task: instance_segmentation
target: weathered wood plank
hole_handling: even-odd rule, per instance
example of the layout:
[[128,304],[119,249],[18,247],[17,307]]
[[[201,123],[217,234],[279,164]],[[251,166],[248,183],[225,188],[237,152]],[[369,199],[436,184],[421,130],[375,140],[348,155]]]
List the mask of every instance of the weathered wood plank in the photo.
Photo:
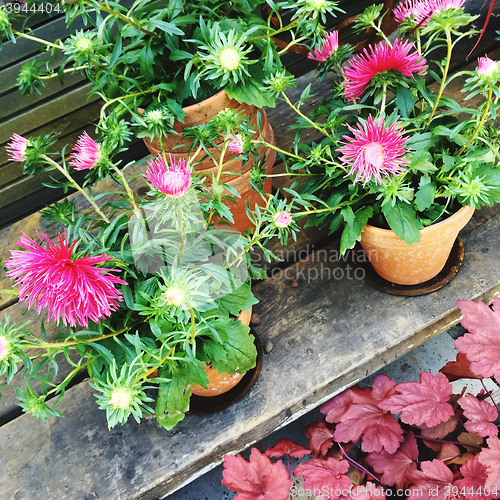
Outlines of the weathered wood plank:
[[[335,274],[344,271],[344,276],[355,263],[335,261],[337,247],[333,245],[291,268],[253,288],[260,301],[256,308],[261,320],[256,330],[262,341],[274,344],[271,352],[265,356],[261,373],[255,386],[242,401],[221,413],[205,416],[189,416],[177,426],[175,434],[166,432],[152,420],[147,420],[139,427],[133,421],[108,433],[104,413],[95,406],[92,389],[85,383],[73,387],[58,408],[67,418],[42,422],[23,416],[0,428],[0,455],[5,458],[0,466],[0,490],[9,498],[92,498],[153,500],[170,494],[197,475],[215,466],[226,452],[239,451],[326,400],[335,394],[450,327],[459,320],[460,312],[455,306],[456,299],[481,299],[489,302],[500,293],[500,245],[496,245],[500,228],[500,214],[481,224],[473,222],[472,229],[463,233],[466,255],[463,268],[452,283],[435,293],[420,297],[396,297],[371,289],[364,281],[356,279],[335,279]],[[299,288],[289,287],[292,277],[298,280]],[[68,482],[70,475],[79,478]]]

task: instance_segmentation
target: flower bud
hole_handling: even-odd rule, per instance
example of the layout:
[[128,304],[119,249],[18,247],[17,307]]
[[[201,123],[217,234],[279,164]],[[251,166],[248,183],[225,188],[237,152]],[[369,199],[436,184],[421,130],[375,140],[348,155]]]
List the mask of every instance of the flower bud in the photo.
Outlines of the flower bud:
[[292,217],[290,213],[288,212],[278,212],[273,216],[273,221],[276,227],[281,228],[285,228],[289,226],[292,222]]
[[478,58],[478,69],[477,71],[479,76],[485,79],[494,77],[498,75],[499,71],[498,63],[489,58],[488,56]]
[[132,400],[132,394],[129,388],[124,387],[120,387],[111,392],[110,402],[114,409],[125,409],[129,408]]
[[239,66],[241,61],[241,57],[239,53],[236,49],[228,47],[223,49],[220,54],[219,58],[220,66],[227,71],[235,71]]
[[166,300],[168,305],[175,306],[180,306],[183,304],[185,297],[185,292],[178,288],[171,286],[164,293]]
[[4,360],[5,359],[9,356],[11,349],[11,344],[7,338],[3,336],[0,336],[0,361]]

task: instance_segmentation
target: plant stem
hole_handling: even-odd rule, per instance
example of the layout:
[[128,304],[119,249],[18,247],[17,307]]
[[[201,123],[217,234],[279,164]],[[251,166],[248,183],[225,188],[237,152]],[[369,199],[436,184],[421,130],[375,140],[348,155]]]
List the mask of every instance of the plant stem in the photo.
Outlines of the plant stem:
[[484,383],[483,379],[480,380],[483,388],[485,392],[490,398],[495,408],[498,408],[496,403],[491,393],[491,391],[488,391]]
[[385,111],[387,92],[387,84],[385,81],[383,84],[382,99],[380,113],[381,117],[383,115],[385,115]]
[[334,139],[325,129],[321,127],[310,119],[305,115],[296,107],[294,106],[284,92],[281,92],[281,94],[289,106],[300,116],[315,128],[333,141],[334,141]]
[[140,211],[135,201],[135,198],[133,192],[130,187],[121,169],[119,169],[116,165],[112,164],[111,165],[112,167],[121,180],[125,188],[131,202],[132,203],[134,212],[139,219],[140,213]]
[[117,97],[106,102],[102,107],[100,111],[100,115],[102,119],[103,113],[106,108],[111,104],[117,101],[122,101],[127,98],[145,94],[153,92],[154,92],[158,89],[156,87],[152,87],[148,89],[147,90],[123,96]]
[[306,36],[302,36],[297,39],[293,40],[284,48],[282,50],[278,52],[278,55],[282,55],[284,53],[289,50],[289,48],[306,39],[308,38]]
[[304,161],[304,158],[294,154],[281,149],[280,148],[269,143],[263,140],[259,140],[257,141],[252,141],[256,144],[261,144],[267,147],[267,148],[283,154],[292,158],[294,158],[301,161]]
[[17,290],[13,290],[14,289],[10,290],[0,290],[0,295],[5,294],[9,295],[9,297],[19,295],[19,291]]
[[335,441],[336,443],[339,447],[343,455],[352,465],[368,475],[371,478],[378,482],[380,482],[378,479],[365,468],[358,463],[353,459],[347,455],[347,454],[340,443]]
[[179,252],[180,260],[179,264],[181,264],[183,259],[184,247],[183,223],[182,216],[182,208],[179,204],[177,211],[179,219],[179,226],[180,245]]
[[[120,13],[115,11],[109,7],[99,4],[99,10],[103,11],[124,21],[128,24],[139,30],[145,34],[158,38],[162,38],[157,34],[147,30],[141,27],[130,18]],[[83,2],[87,5],[93,7],[93,4]]]
[[380,27],[376,25],[374,21],[371,21],[371,26],[375,29],[377,36],[378,36],[382,37],[385,42],[387,43],[390,48],[392,48],[392,45],[390,41]]
[[296,18],[296,19],[289,23],[288,25],[281,28],[277,30],[274,30],[268,34],[253,38],[247,41],[247,43],[251,43],[258,40],[269,38],[275,36],[280,33],[286,31],[288,31],[295,25],[299,22],[300,18]]
[[58,389],[66,382],[72,378],[79,371],[84,368],[87,367],[91,360],[88,360],[84,365],[80,365],[78,366],[69,373],[63,381],[51,390],[46,394],[45,393],[45,398],[51,394],[52,393],[57,392]]
[[[159,367],[161,367],[168,357],[170,357],[175,351],[175,346],[174,346],[169,349],[167,353],[158,363]],[[153,366],[153,367],[147,370],[143,375],[138,378],[140,379],[144,379],[146,378],[156,370],[158,369],[158,366]]]
[[96,204],[89,196],[85,191],[71,176],[68,171],[46,155],[39,156],[48,163],[53,166],[67,178],[71,183],[73,187],[81,193],[92,206],[99,215],[106,223],[110,224],[109,220],[100,209]]
[[66,48],[62,45],[58,45],[44,40],[27,34],[23,33],[11,28],[12,33],[20,37],[22,37],[36,42],[41,43],[49,47],[50,47],[62,50],[66,50]]
[[463,443],[456,441],[452,441],[426,437],[416,434],[415,433],[415,437],[420,439],[425,440],[447,444],[452,444],[459,445],[464,447],[469,446],[473,446],[471,445],[467,445]]
[[439,104],[439,101],[443,93],[447,76],[449,69],[451,60],[452,48],[452,43],[450,31],[447,27],[445,31],[446,32],[447,46],[447,55],[446,64],[443,72],[442,79],[436,100],[430,115],[428,119],[424,130],[426,130],[430,124]]
[[191,334],[189,339],[189,343],[192,345],[194,345],[195,344],[196,328],[194,311],[192,307],[190,307],[189,310],[190,310],[191,324]]
[[455,156],[459,156],[472,142],[475,138],[480,130],[483,126],[488,114],[492,96],[492,88],[490,85],[488,92],[488,96],[487,101],[485,104],[485,108],[480,120],[477,126],[468,142],[464,145],[463,145],[459,151]]
[[417,50],[420,56],[421,55],[422,55],[421,41],[420,34],[420,29],[417,27],[415,31],[416,40],[417,44]]
[[[89,66],[87,65],[82,65],[84,66],[72,67],[74,68],[69,68],[63,71],[63,73],[67,73],[89,68]],[[46,80],[54,78],[59,76],[58,73],[52,73],[52,74],[44,76],[38,77],[42,80]]]

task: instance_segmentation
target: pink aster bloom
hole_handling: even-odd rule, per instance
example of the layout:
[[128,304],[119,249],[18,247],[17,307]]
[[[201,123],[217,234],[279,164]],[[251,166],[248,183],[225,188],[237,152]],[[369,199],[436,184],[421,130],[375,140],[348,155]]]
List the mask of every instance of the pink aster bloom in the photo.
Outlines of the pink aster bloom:
[[374,46],[364,49],[363,53],[358,55],[351,59],[344,72],[345,79],[343,83],[344,89],[344,94],[348,100],[352,100],[362,96],[366,87],[375,75],[391,70],[398,71],[405,76],[413,78],[414,73],[421,74],[425,74],[426,61],[416,52],[410,53],[413,44],[396,38],[392,48],[385,42],[380,42]]
[[11,142],[7,144],[6,149],[8,152],[10,162],[11,161],[20,162],[24,162],[26,159],[26,149],[29,144],[29,140],[19,135],[14,133],[11,138]]
[[240,134],[236,134],[236,135],[225,136],[226,140],[230,139],[230,142],[228,144],[228,150],[233,153],[240,154],[244,152],[243,140]]
[[190,188],[192,184],[191,174],[191,170],[184,157],[176,162],[169,154],[170,165],[168,169],[160,154],[156,158],[148,162],[149,166],[144,175],[147,180],[157,189],[164,194],[176,198],[183,196]]
[[442,11],[451,8],[457,9],[462,7],[466,0],[404,0],[393,9],[396,21],[401,24],[406,21],[411,21],[415,24],[422,27],[426,25],[429,19],[434,15]]
[[289,226],[292,222],[292,217],[290,213],[288,212],[278,212],[274,215],[273,220],[275,225],[279,228],[285,228]]
[[89,170],[95,167],[101,159],[102,155],[101,145],[97,144],[85,131],[79,138],[74,148],[74,153],[73,151],[70,156],[74,160],[69,163],[77,170]]
[[337,150],[342,153],[340,161],[351,170],[348,175],[355,174],[354,185],[360,180],[365,186],[373,177],[376,183],[384,184],[381,176],[383,175],[389,178],[391,174],[398,174],[406,170],[403,166],[410,162],[404,156],[408,151],[405,147],[409,137],[402,137],[402,132],[396,130],[397,122],[386,128],[382,117],[377,123],[370,114],[364,125],[358,124],[356,129],[348,126],[354,137],[342,136],[349,142],[343,142],[344,146]]
[[41,245],[23,233],[24,237],[19,238],[16,245],[24,250],[11,250],[11,259],[6,262],[9,277],[15,280],[15,286],[19,286],[19,300],[29,302],[29,307],[36,303],[37,315],[46,306],[48,310],[48,319],[75,327],[77,323],[86,327],[89,319],[97,323],[100,319],[108,317],[118,306],[117,302],[123,300],[120,293],[114,285],[127,283],[111,273],[120,270],[95,267],[113,258],[105,254],[93,256],[85,256],[77,259],[71,258],[76,241],[69,248],[65,234],[58,233],[59,247],[55,244],[43,233],[37,234],[40,239]]
[[10,348],[9,342],[6,337],[2,336],[0,336],[0,361],[1,361],[6,358],[9,354]]
[[306,56],[310,59],[318,61],[323,62],[335,52],[339,46],[338,37],[338,32],[334,30],[325,37],[322,41],[322,48],[320,49],[314,48],[314,55],[310,53]]
[[478,58],[478,75],[482,77],[491,77],[494,73],[498,71],[498,63],[486,56]]

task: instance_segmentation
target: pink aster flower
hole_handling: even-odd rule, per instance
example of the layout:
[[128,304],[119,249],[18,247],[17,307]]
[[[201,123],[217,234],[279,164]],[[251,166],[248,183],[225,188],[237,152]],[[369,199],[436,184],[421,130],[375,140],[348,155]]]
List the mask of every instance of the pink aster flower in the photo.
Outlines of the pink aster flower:
[[14,133],[11,138],[11,142],[7,144],[6,149],[8,152],[10,162],[11,161],[20,162],[24,162],[26,159],[26,149],[30,144],[29,140],[19,135]]
[[144,175],[147,180],[157,189],[164,194],[176,198],[183,196],[190,188],[192,184],[191,174],[191,170],[184,157],[176,162],[169,154],[170,165],[168,169],[160,154],[156,158],[148,162],[149,166]]
[[406,21],[411,21],[415,24],[422,27],[426,25],[429,19],[434,15],[442,11],[451,8],[457,9],[462,7],[466,0],[404,0],[393,9],[395,20],[400,24]]
[[402,137],[402,132],[396,130],[397,122],[386,128],[382,117],[377,123],[370,114],[364,125],[358,124],[356,129],[348,126],[354,137],[342,136],[349,142],[343,142],[344,146],[337,150],[342,153],[340,161],[351,170],[348,175],[355,174],[354,185],[360,180],[365,186],[373,177],[376,183],[384,184],[381,176],[383,175],[389,178],[391,174],[398,174],[406,170],[403,166],[410,162],[404,156],[408,151],[405,147],[409,137]]
[[10,344],[6,337],[2,336],[0,336],[0,361],[1,361],[6,358],[9,354],[10,350]]
[[278,212],[274,215],[273,220],[274,224],[279,228],[285,228],[289,226],[292,222],[292,217],[290,213],[288,212]]
[[486,78],[490,77],[494,75],[494,73],[498,71],[498,63],[486,56],[478,58],[478,75]]
[[79,137],[74,149],[70,156],[74,160],[69,163],[77,170],[89,170],[95,167],[101,159],[102,155],[102,151],[101,146],[97,143],[85,132]]
[[97,323],[101,319],[107,317],[118,307],[117,302],[123,300],[120,293],[114,285],[127,283],[111,273],[120,270],[95,267],[113,258],[106,254],[77,258],[71,258],[76,241],[69,248],[65,234],[58,233],[59,245],[54,244],[44,233],[38,234],[41,244],[24,234],[15,244],[24,250],[11,250],[11,259],[6,262],[9,277],[15,280],[15,286],[19,286],[19,300],[29,302],[29,307],[36,303],[37,315],[46,306],[48,310],[48,319],[75,327],[77,323],[86,327],[89,319]]
[[425,70],[426,61],[417,52],[409,53],[414,44],[396,38],[392,48],[385,42],[380,42],[374,46],[364,49],[363,53],[358,55],[351,59],[344,72],[345,79],[343,83],[344,89],[344,94],[348,100],[352,100],[362,96],[366,87],[375,75],[391,70],[398,71],[405,76],[413,78],[414,73],[421,74],[425,74]]
[[338,37],[338,33],[335,29],[325,37],[322,41],[322,47],[320,50],[316,48],[314,50],[314,55],[310,53],[306,56],[310,59],[318,61],[323,62],[335,52],[339,46]]
[[226,140],[230,139],[230,142],[228,144],[228,150],[233,153],[239,154],[243,153],[244,149],[242,136],[240,134],[236,134],[236,135],[225,136]]

